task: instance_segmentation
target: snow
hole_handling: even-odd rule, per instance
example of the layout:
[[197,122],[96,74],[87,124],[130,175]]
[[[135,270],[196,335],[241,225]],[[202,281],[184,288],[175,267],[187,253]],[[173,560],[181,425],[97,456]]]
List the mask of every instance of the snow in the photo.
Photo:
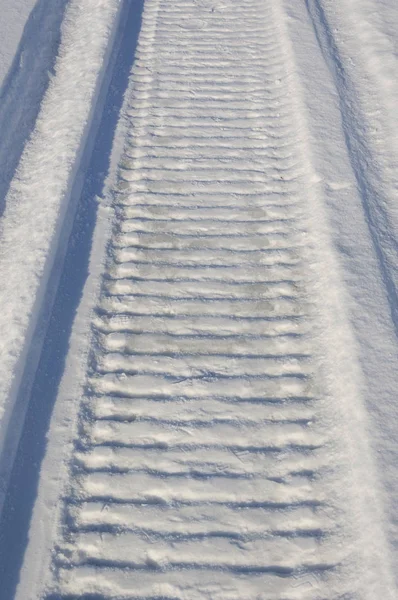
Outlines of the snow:
[[[68,193],[77,171],[84,140],[93,112],[92,106],[99,81],[119,3],[115,2],[93,2],[82,7],[79,2],[72,2],[66,13],[62,28],[62,40],[52,79],[41,105],[34,131],[25,148],[5,200],[6,206],[0,226],[0,275],[2,282],[0,301],[2,308],[0,319],[0,337],[1,341],[0,360],[0,455],[4,453],[5,444],[11,433],[14,443],[18,441],[18,429],[24,413],[24,406],[18,406],[18,416],[10,433],[10,424],[33,333],[38,324],[40,311],[58,240],[67,230],[66,219],[73,217],[73,200],[69,202]],[[7,446],[7,464],[2,465],[2,476],[5,481],[13,449]],[[37,360],[38,345],[35,355],[30,360]],[[91,28],[98,21],[98,27]]]
[[[141,26],[139,5],[71,0],[63,19],[61,45],[36,124],[11,184],[0,226],[1,325],[0,384],[0,440],[28,440],[23,418],[40,351],[62,265],[58,249],[74,246],[68,239],[81,187],[95,175],[96,154],[87,138],[90,124],[111,108],[98,102],[100,85],[121,67],[112,57],[121,39],[120,60],[132,69],[115,134],[108,177],[99,196],[89,269],[66,352],[57,358],[63,376],[53,400],[55,413],[43,432],[48,440],[39,468],[33,464],[37,488],[25,540],[11,555],[18,582],[5,584],[10,600],[186,598],[294,600],[397,598],[396,460],[397,318],[397,207],[398,132],[395,117],[397,102],[397,9],[393,1],[293,0],[245,0],[238,8],[232,0],[145,0]],[[7,493],[9,517],[15,508],[9,503],[24,490],[23,469]],[[122,44],[134,27],[142,26],[136,51]],[[13,455],[3,456],[5,489]],[[12,523],[25,510],[19,501]],[[91,168],[82,157],[87,147]]]
[[[340,128],[342,136],[340,144],[334,140],[323,150],[324,156],[320,156],[318,143],[318,161],[328,181],[342,176],[347,185],[339,195],[332,188],[328,194],[328,205],[332,234],[346,286],[345,310],[351,321],[356,338],[356,353],[360,361],[362,374],[361,393],[367,418],[366,441],[374,451],[379,491],[379,504],[384,505],[386,519],[383,524],[391,546],[392,572],[396,573],[396,560],[397,532],[395,522],[394,491],[398,480],[396,446],[397,411],[396,406],[397,373],[396,306],[396,243],[397,237],[395,168],[398,158],[396,143],[397,136],[392,107],[397,104],[398,92],[393,75],[397,68],[397,55],[391,52],[391,24],[397,21],[396,6],[391,3],[389,27],[385,25],[386,12],[380,12],[371,1],[360,6],[356,3],[350,4],[350,11],[345,7],[324,2],[316,4],[309,2],[309,17],[320,44],[336,91],[335,100],[337,112],[330,114],[329,121],[335,125],[331,135],[336,139]],[[311,114],[318,116],[316,136],[326,121],[326,101],[320,104],[318,96],[315,102],[311,99]]]
[[0,67],[4,72],[0,71],[0,126],[2,134],[2,142],[0,150],[1,175],[0,182],[0,215],[5,210],[5,198],[19,162],[26,142],[33,130],[43,96],[48,86],[59,44],[60,30],[66,4],[65,0],[55,0],[48,6],[44,1],[38,2],[32,8],[32,2],[27,1],[23,3],[18,0],[11,5],[7,2],[2,3],[2,17],[0,27],[1,51],[3,52]]
[[23,34],[24,28],[33,8],[36,4],[36,0],[3,0],[1,4],[0,37],[2,41],[0,51],[0,86],[3,86],[6,76],[9,72],[14,58],[17,53],[19,44]]

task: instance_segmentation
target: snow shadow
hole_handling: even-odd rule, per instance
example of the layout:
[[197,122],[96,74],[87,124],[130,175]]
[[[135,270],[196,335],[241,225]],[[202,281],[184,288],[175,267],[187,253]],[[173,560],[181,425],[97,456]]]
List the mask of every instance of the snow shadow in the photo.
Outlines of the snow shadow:
[[50,78],[53,71],[61,35],[61,25],[68,0],[38,0],[29,17],[24,29],[14,60],[0,90],[0,130],[1,134],[0,155],[0,217],[3,213],[5,208],[5,199],[12,179],[21,157],[26,142],[32,133],[40,108],[41,101],[47,89]]
[[[0,519],[0,562],[1,600],[12,600],[15,596],[27,541],[34,503],[37,496],[39,475],[46,448],[49,424],[65,364],[73,322],[88,274],[89,260],[98,205],[95,198],[101,195],[107,174],[115,131],[136,49],[144,0],[125,0],[120,21],[122,29],[116,35],[109,76],[105,78],[100,94],[80,169],[72,190],[72,197],[80,194],[71,234],[56,256],[49,289],[57,282],[56,292],[49,293],[44,306],[36,334],[36,338],[44,339],[36,373],[29,375],[29,356],[27,363],[25,382],[21,387],[16,409],[28,406],[24,423],[9,481],[3,510]],[[9,431],[9,445],[11,448],[15,429],[11,421]],[[35,342],[31,351],[35,352]]]
[[342,60],[322,4],[317,0],[305,0],[305,4],[312,23],[319,46],[336,83],[336,90],[338,94],[345,141],[352,169],[355,176],[364,214],[384,285],[386,289],[392,322],[398,338],[398,290],[394,265],[389,256],[391,252],[395,257],[398,253],[398,242],[389,221],[388,208],[386,211],[383,193],[375,183],[371,173],[374,160],[368,146],[368,140],[363,138],[363,133],[356,114],[361,115],[361,109]]

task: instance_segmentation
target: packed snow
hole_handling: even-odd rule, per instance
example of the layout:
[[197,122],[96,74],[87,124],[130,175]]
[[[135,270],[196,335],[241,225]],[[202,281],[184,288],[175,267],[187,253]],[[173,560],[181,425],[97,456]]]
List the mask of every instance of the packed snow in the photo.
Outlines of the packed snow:
[[51,3],[0,0],[11,33],[0,42],[0,122],[5,133],[0,142],[2,213],[0,220],[0,476],[0,568],[4,600],[130,600],[134,599],[241,600],[397,599],[398,390],[398,124],[398,8],[393,0],[229,0],[68,0]]

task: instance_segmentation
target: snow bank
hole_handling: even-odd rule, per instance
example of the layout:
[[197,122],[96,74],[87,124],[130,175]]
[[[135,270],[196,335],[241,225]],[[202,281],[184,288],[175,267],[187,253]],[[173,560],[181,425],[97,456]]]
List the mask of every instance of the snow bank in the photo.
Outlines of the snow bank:
[[[0,305],[2,309],[0,316],[0,459],[4,452],[6,435],[18,439],[18,427],[23,421],[24,405],[18,406],[18,417],[13,424],[13,431],[8,431],[34,332],[37,324],[57,245],[67,212],[73,180],[78,173],[79,161],[94,110],[96,98],[108,58],[109,41],[115,29],[121,4],[120,0],[72,0],[66,12],[62,28],[61,43],[53,75],[43,101],[33,134],[26,146],[6,199],[6,209],[0,225]],[[7,444],[7,464],[11,463]]]

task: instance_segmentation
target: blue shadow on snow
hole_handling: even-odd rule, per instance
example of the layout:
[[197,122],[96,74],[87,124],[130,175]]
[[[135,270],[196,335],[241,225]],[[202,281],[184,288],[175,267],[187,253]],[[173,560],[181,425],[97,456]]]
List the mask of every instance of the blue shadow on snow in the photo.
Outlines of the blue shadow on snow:
[[53,72],[61,35],[60,29],[68,0],[51,0],[50,5],[48,0],[38,0],[30,14],[26,24],[14,59],[0,89],[0,129],[1,133],[0,156],[0,216],[5,210],[5,200],[10,184],[21,157],[25,144],[32,132],[40,109],[41,101],[47,89],[50,76]]
[[[123,9],[118,43],[114,50],[113,66],[110,80],[105,81],[102,91],[102,111],[94,116],[92,129],[88,137],[89,148],[85,150],[87,168],[85,172],[82,192],[79,200],[71,234],[67,243],[66,255],[61,250],[53,268],[61,272],[37,370],[29,396],[27,412],[8,487],[3,511],[0,520],[0,600],[14,600],[22,564],[28,540],[29,529],[34,503],[37,495],[40,467],[45,454],[50,420],[65,364],[73,322],[88,274],[89,258],[96,219],[97,205],[94,196],[101,195],[108,170],[114,135],[136,49],[144,0],[126,0]],[[95,136],[95,144],[89,142]]]

